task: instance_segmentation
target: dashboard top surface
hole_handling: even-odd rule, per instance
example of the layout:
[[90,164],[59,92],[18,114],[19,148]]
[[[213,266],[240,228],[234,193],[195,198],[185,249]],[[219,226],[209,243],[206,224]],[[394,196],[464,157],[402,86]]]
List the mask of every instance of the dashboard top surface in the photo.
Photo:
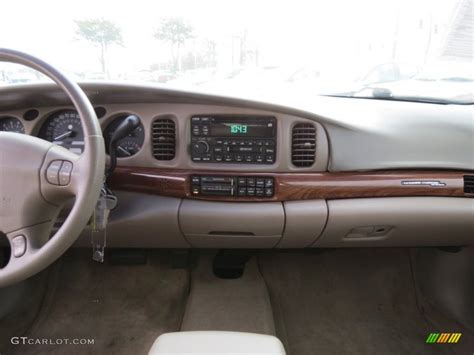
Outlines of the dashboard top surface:
[[[119,113],[134,113],[140,116],[144,123],[146,148],[149,122],[159,116],[167,115],[178,121],[178,159],[171,162],[154,162],[144,153],[122,160],[122,165],[147,167],[152,166],[189,169],[224,170],[245,170],[294,171],[289,162],[289,141],[291,125],[298,121],[313,121],[318,127],[317,163],[309,171],[346,171],[392,169],[441,169],[474,170],[474,122],[473,107],[464,105],[443,105],[340,98],[315,98],[314,102],[297,103],[293,100],[283,100],[278,104],[274,104],[166,89],[153,86],[104,83],[81,85],[94,105],[100,105],[106,108],[107,114],[101,121],[104,129]],[[188,124],[191,116],[202,113],[211,114],[234,114],[268,115],[276,117],[279,125],[278,136],[280,156],[273,166],[259,167],[254,165],[237,167],[233,165],[198,165],[179,157],[186,155],[190,141]],[[37,134],[41,123],[51,112],[72,107],[58,87],[48,84],[34,84],[0,88],[0,116],[11,116],[19,118],[25,125],[26,133]],[[23,120],[22,115],[30,107],[40,110],[40,117],[34,121]]]

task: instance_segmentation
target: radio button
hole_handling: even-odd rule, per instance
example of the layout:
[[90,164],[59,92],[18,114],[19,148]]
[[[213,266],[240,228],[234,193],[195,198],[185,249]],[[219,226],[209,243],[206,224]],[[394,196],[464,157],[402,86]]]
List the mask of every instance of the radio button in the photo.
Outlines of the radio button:
[[257,163],[261,163],[265,160],[264,159],[262,155],[257,155],[256,154],[255,159]]
[[251,155],[246,155],[245,157],[245,161],[248,162],[253,162],[253,156]]
[[200,191],[200,190],[199,186],[193,186],[192,189],[192,194],[194,195],[198,195]]
[[202,157],[202,161],[207,161],[205,162],[211,161],[211,156],[207,155],[207,156]]
[[201,157],[198,157],[194,156],[193,155],[192,160],[198,162],[202,161]]
[[257,197],[261,197],[264,196],[264,188],[257,187],[256,190],[256,195]]
[[192,149],[194,153],[201,154],[207,153],[209,150],[209,145],[206,141],[202,140],[201,140],[194,142],[192,145]]
[[265,187],[265,196],[270,197],[274,196],[273,195],[273,188],[271,188],[267,187],[266,189]]
[[214,158],[215,161],[220,162],[224,159],[223,158],[222,155],[215,155]]
[[243,160],[243,156],[241,155],[235,155],[235,161],[238,162],[242,162]]
[[192,181],[191,179],[192,185],[199,185],[200,183],[200,177],[198,176],[192,176]]
[[238,195],[241,196],[245,196],[247,191],[248,190],[244,187],[239,187],[238,190]]
[[233,160],[233,159],[232,155],[227,154],[224,156],[224,160],[227,162],[232,162]]
[[267,178],[269,179],[265,179],[265,187],[273,187],[273,179],[271,178]]
[[256,178],[247,178],[247,186],[251,187],[255,187],[256,182],[255,179]]
[[241,186],[246,186],[247,182],[246,184],[246,178],[240,177],[238,179],[238,185]]
[[256,181],[256,186],[259,187],[264,187],[265,185],[265,179],[263,178],[257,178]]
[[192,117],[192,122],[194,123],[195,122],[199,122],[200,121],[200,117]]
[[193,135],[199,135],[200,131],[200,127],[196,125],[193,125],[192,130]]
[[274,161],[274,155],[267,155],[266,158],[266,162],[273,163]]

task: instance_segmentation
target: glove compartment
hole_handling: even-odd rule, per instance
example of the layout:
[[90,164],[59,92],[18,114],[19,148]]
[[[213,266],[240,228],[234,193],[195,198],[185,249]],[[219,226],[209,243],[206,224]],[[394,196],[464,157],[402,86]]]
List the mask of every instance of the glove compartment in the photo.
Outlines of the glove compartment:
[[186,239],[193,247],[206,248],[273,248],[279,241],[284,231],[285,215],[282,203],[278,202],[247,203],[241,202],[213,202],[193,200],[183,200],[179,212],[179,221],[180,227]]

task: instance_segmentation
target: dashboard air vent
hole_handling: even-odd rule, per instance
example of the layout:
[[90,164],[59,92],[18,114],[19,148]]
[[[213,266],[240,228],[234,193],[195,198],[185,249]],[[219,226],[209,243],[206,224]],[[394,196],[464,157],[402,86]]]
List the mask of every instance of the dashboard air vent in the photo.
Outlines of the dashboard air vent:
[[176,134],[175,123],[172,119],[164,118],[163,119],[159,118],[154,121],[153,120],[152,129],[153,156],[158,160],[170,160],[174,159],[176,150]]
[[464,192],[467,193],[474,194],[474,175],[464,175]]
[[294,126],[292,132],[292,162],[295,166],[300,167],[308,167],[313,165],[315,161],[316,147],[316,129],[315,125],[308,123],[299,123]]

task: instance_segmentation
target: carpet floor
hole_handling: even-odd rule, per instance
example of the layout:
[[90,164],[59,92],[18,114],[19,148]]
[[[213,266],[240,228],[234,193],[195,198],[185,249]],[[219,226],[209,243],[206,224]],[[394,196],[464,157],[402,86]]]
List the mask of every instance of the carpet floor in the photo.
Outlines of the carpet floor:
[[189,276],[187,271],[171,268],[166,254],[150,253],[147,265],[121,266],[95,263],[91,259],[89,250],[72,250],[63,257],[61,261],[51,273],[47,293],[40,313],[27,334],[29,338],[41,339],[94,339],[94,345],[15,345],[7,354],[147,354],[154,340],[162,333],[179,330],[189,289]]
[[265,283],[257,266],[256,259],[252,258],[246,265],[244,273],[239,279],[221,279],[214,276],[212,269],[212,256],[204,255],[199,258],[199,263],[192,273],[191,291],[188,301],[184,318],[182,323],[181,330],[186,331],[216,330],[221,331],[236,331],[275,335],[275,330],[272,310]]
[[[364,354],[447,354],[460,353],[461,348],[456,344],[424,344],[429,333],[452,331],[452,328],[433,328],[419,310],[409,260],[409,249],[350,249],[328,250],[304,254],[300,253],[265,253],[259,257],[259,264],[268,287],[274,311],[277,333],[284,344],[289,355]],[[464,341],[473,335],[465,332]]]

